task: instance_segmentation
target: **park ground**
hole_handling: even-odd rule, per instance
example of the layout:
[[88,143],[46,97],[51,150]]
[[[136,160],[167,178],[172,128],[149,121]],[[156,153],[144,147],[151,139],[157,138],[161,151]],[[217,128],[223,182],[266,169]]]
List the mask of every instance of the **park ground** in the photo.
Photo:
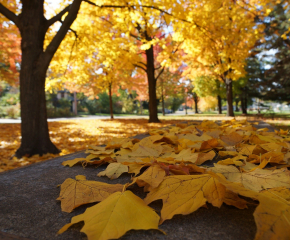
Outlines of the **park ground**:
[[[161,123],[148,123],[148,117],[144,116],[117,116],[117,119],[112,120],[105,116],[100,117],[92,116],[88,116],[75,118],[61,119],[52,119],[49,123],[49,132],[52,141],[62,152],[58,155],[47,154],[43,156],[36,155],[29,158],[25,157],[18,159],[13,156],[15,152],[19,147],[21,142],[20,121],[4,121],[0,122],[0,172],[10,170],[19,167],[42,161],[56,157],[60,155],[65,155],[87,149],[88,145],[100,145],[105,144],[110,139],[114,137],[130,137],[138,134],[147,132],[151,129],[164,127],[181,121],[190,120],[227,120],[232,119],[223,115],[211,114],[207,113],[201,114],[193,114],[189,111],[187,115],[178,113],[165,116],[159,116]],[[276,128],[286,130],[290,129],[290,118],[283,116],[267,116],[269,115],[260,116],[253,114],[246,116],[237,115],[236,120],[262,120],[270,124]]]

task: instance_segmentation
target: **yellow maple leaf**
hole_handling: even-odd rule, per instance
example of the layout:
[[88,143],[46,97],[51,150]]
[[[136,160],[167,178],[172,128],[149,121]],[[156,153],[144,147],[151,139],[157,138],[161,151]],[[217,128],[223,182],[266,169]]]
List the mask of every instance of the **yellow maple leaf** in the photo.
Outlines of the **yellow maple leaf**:
[[66,179],[61,185],[60,196],[56,199],[61,201],[61,205],[62,211],[66,212],[70,212],[77,207],[84,204],[95,202],[103,200],[111,194],[118,191],[122,191],[124,185],[118,184],[110,184],[94,181],[88,181],[85,176],[77,175],[75,180],[71,178]]
[[285,240],[289,239],[290,233],[289,223],[290,215],[290,203],[284,199],[278,196],[276,196],[270,192],[266,191],[262,193],[257,193],[251,190],[247,189],[240,185],[235,183],[232,183],[222,178],[219,178],[220,183],[224,185],[227,189],[240,195],[243,196],[258,200],[259,204],[254,213],[254,216],[257,227],[257,232],[254,240],[274,239],[278,239]]
[[153,189],[147,196],[144,200],[146,204],[148,204],[156,200],[161,199],[163,200],[163,207],[161,211],[161,219],[160,223],[168,219],[171,219],[174,215],[178,214],[182,214],[184,215],[189,214],[195,211],[206,203],[207,201],[211,203],[215,206],[220,207],[223,201],[224,196],[225,192],[225,188],[215,179],[211,176],[207,174],[193,176],[195,175],[183,175],[169,176],[165,178],[158,188]]
[[84,213],[72,218],[71,222],[62,227],[58,233],[60,234],[67,230],[72,225],[81,221],[84,221],[84,226],[80,231],[85,233],[89,240],[100,240],[115,239],[119,238],[131,229],[138,230],[158,229],[158,225],[159,217],[154,210],[144,204],[143,200],[138,197],[129,191],[122,192],[117,192],[111,195],[103,201],[87,209]]
[[209,169],[216,173],[220,173],[224,175],[228,181],[237,183],[241,183],[244,187],[252,190],[258,192],[264,189],[284,186],[290,188],[290,175],[288,169],[268,170],[258,168],[253,171],[245,172],[240,172],[236,167],[223,165],[215,164],[215,167]]
[[235,193],[231,191],[227,190],[226,191],[223,201],[228,205],[234,206],[240,209],[244,209],[247,208],[247,201],[239,197],[238,194]]
[[160,167],[159,165],[155,164],[150,167],[142,174],[136,178],[136,183],[137,183],[139,187],[144,187],[144,190],[145,192],[150,191],[155,188],[159,186],[159,185],[163,180],[166,175],[166,174],[165,170]]
[[105,170],[99,173],[98,174],[99,177],[104,176],[106,176],[111,179],[115,179],[119,177],[122,173],[127,172],[128,172],[128,166],[126,166],[120,163],[110,163]]

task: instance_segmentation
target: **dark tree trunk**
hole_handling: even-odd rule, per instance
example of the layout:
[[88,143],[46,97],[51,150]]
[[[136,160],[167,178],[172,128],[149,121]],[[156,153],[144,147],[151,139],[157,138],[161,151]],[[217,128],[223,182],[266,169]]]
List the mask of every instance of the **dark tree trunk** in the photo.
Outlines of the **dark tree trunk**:
[[164,96],[163,91],[162,94],[162,113],[164,117],[165,115],[165,109]]
[[219,114],[222,114],[222,100],[220,96],[219,95],[217,96],[218,100],[218,110]]
[[156,87],[156,81],[154,73],[155,72],[154,63],[154,56],[153,47],[152,44],[150,48],[146,50],[147,64],[147,75],[149,94],[149,122],[160,122],[158,118],[157,107]]
[[[43,8],[44,0],[22,0],[22,13],[18,16],[8,10],[0,2],[0,13],[1,13],[16,24],[20,31],[21,39],[22,60],[20,74],[20,92],[21,114],[21,136],[22,134],[21,145],[15,155],[20,158],[25,155],[31,156],[35,154],[56,153],[60,152],[50,140],[47,121],[45,93],[45,83],[46,73],[50,62],[57,49],[76,17],[82,0],[75,0],[70,6],[66,8],[56,16],[48,20],[44,16],[44,10]],[[63,15],[69,11],[59,30],[44,52],[43,46],[44,40],[47,29],[54,23],[60,20]]]
[[247,101],[246,94],[243,89],[243,92],[241,96],[241,104],[242,112],[243,114],[247,114]]
[[233,106],[233,99],[232,84],[232,80],[227,78],[225,82],[226,86],[227,103],[227,116],[231,116],[234,117]]
[[113,108],[112,93],[112,86],[113,85],[109,84],[109,98],[110,112],[111,119],[114,119],[113,112]]
[[239,99],[236,99],[235,102],[235,112],[239,112],[239,106],[238,108]]
[[195,96],[192,98],[194,99],[195,107],[195,114],[198,114],[198,98],[199,97]]
[[43,15],[43,1],[40,0],[29,3],[23,4],[20,29],[22,39],[21,42],[22,56],[20,76],[20,91],[21,113],[21,134],[22,136],[20,148],[16,152],[16,157],[21,157],[26,154],[29,155],[51,153],[59,153],[59,151],[50,140],[47,121],[45,93],[45,79],[48,66],[44,64],[43,57],[43,44],[46,31],[43,26],[45,25],[45,19]]

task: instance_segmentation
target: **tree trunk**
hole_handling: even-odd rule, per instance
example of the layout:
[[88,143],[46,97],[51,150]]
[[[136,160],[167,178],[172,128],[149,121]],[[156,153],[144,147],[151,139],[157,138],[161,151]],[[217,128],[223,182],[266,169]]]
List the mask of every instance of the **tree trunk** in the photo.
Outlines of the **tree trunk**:
[[194,99],[195,107],[195,114],[198,114],[198,98],[199,97],[195,96],[192,98]]
[[76,114],[76,117],[78,113],[77,108],[77,96],[76,92],[74,92],[74,96],[73,107],[73,112],[75,116]]
[[162,113],[164,117],[165,115],[165,109],[164,98],[164,94],[163,89],[164,91],[163,86],[163,79],[161,79],[161,90],[162,96],[161,94],[162,106]]
[[235,112],[239,112],[239,108],[238,105],[239,99],[236,99],[235,102]]
[[218,110],[219,114],[222,114],[222,100],[220,96],[219,95],[217,96],[218,100]]
[[21,114],[21,134],[22,136],[20,148],[16,151],[15,155],[19,158],[26,155],[29,156],[36,154],[42,155],[47,153],[51,153],[55,154],[60,152],[50,140],[47,121],[45,91],[45,85],[46,73],[50,62],[57,49],[76,17],[82,0],[74,0],[69,9],[69,12],[56,35],[48,46],[44,52],[43,45],[47,28],[57,20],[55,18],[50,21],[45,19],[43,5],[45,0],[22,0],[22,14],[13,17],[13,13],[6,14],[11,20],[15,22],[20,31],[21,37],[21,43],[22,57],[20,75],[20,92]]
[[246,88],[242,88],[241,100],[241,104],[242,112],[243,114],[247,114],[247,101],[246,92]]
[[187,115],[188,114],[187,111],[187,92],[185,92],[185,114]]
[[29,4],[23,4],[20,31],[22,39],[21,42],[22,57],[20,75],[20,91],[21,113],[21,146],[16,152],[16,156],[20,158],[25,155],[31,156],[35,154],[58,153],[60,152],[50,140],[47,121],[45,91],[45,83],[46,73],[48,66],[44,64],[43,57],[43,44],[45,35],[45,31],[43,27],[45,23],[45,19],[43,15],[43,1],[39,0]]
[[165,115],[165,109],[164,96],[162,91],[162,113],[164,117]]
[[154,73],[155,69],[154,68],[154,56],[153,47],[152,44],[150,48],[146,50],[147,64],[147,78],[148,82],[149,98],[149,122],[160,122],[159,118],[158,120],[157,106],[156,87],[156,81]]
[[234,117],[233,106],[233,99],[232,84],[232,80],[227,78],[225,82],[226,86],[227,103],[227,116],[231,116]]
[[114,119],[113,112],[113,108],[112,93],[112,86],[113,85],[109,84],[109,99],[110,109],[110,113],[111,119]]

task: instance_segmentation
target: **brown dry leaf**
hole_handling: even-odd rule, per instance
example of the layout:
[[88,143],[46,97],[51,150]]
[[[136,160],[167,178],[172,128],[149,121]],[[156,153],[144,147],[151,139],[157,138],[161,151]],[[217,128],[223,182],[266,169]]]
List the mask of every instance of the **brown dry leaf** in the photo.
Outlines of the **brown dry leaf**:
[[136,183],[137,183],[139,187],[145,187],[144,190],[145,192],[150,191],[155,188],[159,186],[159,185],[163,180],[166,175],[166,171],[157,164],[153,164],[155,165],[150,166],[146,171],[136,178]]
[[119,177],[122,173],[128,172],[128,166],[124,165],[120,163],[110,163],[105,170],[97,174],[99,175],[96,175],[100,177],[102,176],[106,176],[111,179],[115,179]]
[[226,135],[220,136],[220,139],[225,143],[230,146],[236,145],[237,144],[243,141],[243,137],[239,134],[235,132],[233,132],[228,135]]
[[85,212],[72,218],[71,223],[67,224],[60,229],[58,233],[61,234],[74,224],[79,222],[84,221],[84,225],[81,231],[85,233],[89,240],[99,240],[116,239],[121,237],[128,231],[133,229],[136,230],[158,229],[158,225],[159,217],[152,208],[145,205],[142,199],[141,199],[129,191],[122,192],[117,192],[111,195],[103,201],[89,208],[87,208]]
[[90,181],[86,180],[86,177],[82,175],[75,176],[75,180],[71,178],[66,179],[61,185],[60,189],[61,187],[60,196],[56,199],[61,201],[61,205],[62,211],[66,212],[70,212],[77,207],[84,204],[95,202],[103,200],[113,193],[118,191],[122,191],[124,185],[118,184],[110,184],[94,181]]
[[225,189],[216,179],[211,176],[207,174],[201,175],[178,175],[165,177],[165,178],[158,188],[153,189],[147,196],[144,200],[146,204],[148,204],[156,200],[161,199],[163,200],[163,207],[161,211],[161,217],[160,224],[166,220],[171,219],[174,215],[179,214],[187,215],[193,212],[204,205],[207,201],[211,203],[215,206],[220,207],[223,201],[225,193]]

